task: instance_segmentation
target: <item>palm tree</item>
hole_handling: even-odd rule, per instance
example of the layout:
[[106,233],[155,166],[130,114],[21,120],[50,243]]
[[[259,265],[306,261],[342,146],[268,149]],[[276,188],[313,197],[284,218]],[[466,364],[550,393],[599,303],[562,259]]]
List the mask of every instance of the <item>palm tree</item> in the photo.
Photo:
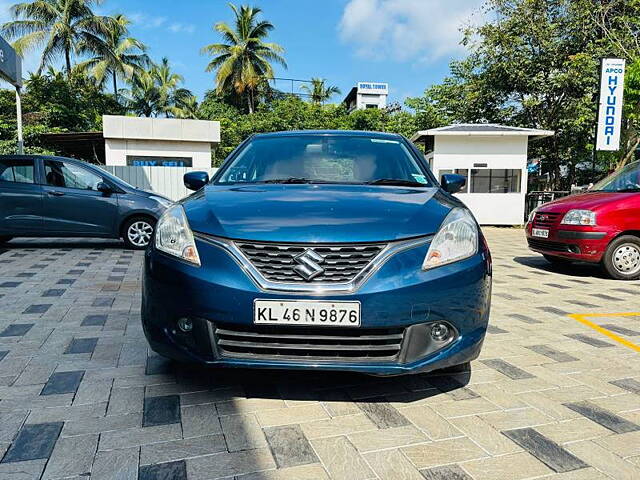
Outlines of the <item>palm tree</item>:
[[192,119],[198,119],[198,110],[199,106],[197,100],[197,98],[193,95],[188,95],[183,98],[179,99],[179,100],[176,106],[175,115],[177,118]]
[[159,65],[153,64],[149,70],[141,72],[133,77],[130,91],[123,92],[128,99],[127,104],[130,110],[139,115],[143,115],[148,117],[162,115],[169,117],[182,117],[185,113],[186,105],[190,104],[193,94],[187,89],[180,87],[184,77],[171,71],[171,67],[167,58],[163,58]]
[[81,42],[86,50],[97,50],[103,42],[102,38],[107,33],[109,21],[106,17],[93,15],[92,6],[99,4],[103,0],[34,0],[13,5],[10,10],[14,19],[2,25],[0,31],[11,39],[16,39],[13,45],[17,52],[22,55],[26,52],[38,47],[43,46],[41,61],[38,71],[47,65],[51,65],[60,55],[64,56],[67,75],[70,76],[72,67],[71,61],[72,55],[80,53],[78,47]]
[[336,86],[325,86],[325,79],[317,78],[311,78],[311,86],[305,85],[301,86],[301,90],[306,91],[312,102],[318,104],[323,103],[332,97],[333,95],[341,93],[341,90]]
[[216,89],[219,94],[225,92],[234,91],[239,95],[246,94],[249,113],[253,113],[255,106],[255,91],[258,86],[265,83],[275,75],[271,62],[279,64],[286,68],[286,63],[281,54],[285,51],[280,45],[263,41],[274,27],[270,22],[264,20],[258,21],[257,17],[261,12],[261,8],[245,6],[237,7],[233,4],[229,4],[235,16],[235,24],[233,28],[226,23],[222,22],[215,24],[214,28],[222,37],[224,43],[217,43],[208,45],[202,48],[202,53],[213,56],[205,71],[216,71]]
[[[103,86],[107,78],[111,77],[115,99],[118,100],[118,78],[130,83],[135,74],[140,74],[150,63],[148,56],[144,53],[146,49],[145,45],[134,38],[128,36],[130,20],[122,14],[118,14],[110,19],[107,32],[104,38],[104,43],[95,48],[95,56],[80,63],[77,67],[95,79],[99,86]],[[83,41],[79,46],[79,50],[91,52],[91,45],[85,45]]]
[[136,114],[136,115],[150,117],[156,113],[159,100],[159,91],[156,86],[155,81],[150,71],[144,71],[133,77],[130,90],[122,90],[121,92],[126,99],[126,104],[129,110]]

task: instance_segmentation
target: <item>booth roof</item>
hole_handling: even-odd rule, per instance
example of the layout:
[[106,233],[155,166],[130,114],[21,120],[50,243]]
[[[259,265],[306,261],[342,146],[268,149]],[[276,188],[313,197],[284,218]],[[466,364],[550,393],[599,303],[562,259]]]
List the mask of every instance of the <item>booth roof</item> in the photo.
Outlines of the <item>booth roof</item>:
[[536,129],[515,127],[496,124],[454,124],[452,125],[426,130],[420,131],[413,135],[410,139],[414,142],[420,141],[429,136],[443,135],[476,136],[527,136],[536,139],[554,135],[555,131]]

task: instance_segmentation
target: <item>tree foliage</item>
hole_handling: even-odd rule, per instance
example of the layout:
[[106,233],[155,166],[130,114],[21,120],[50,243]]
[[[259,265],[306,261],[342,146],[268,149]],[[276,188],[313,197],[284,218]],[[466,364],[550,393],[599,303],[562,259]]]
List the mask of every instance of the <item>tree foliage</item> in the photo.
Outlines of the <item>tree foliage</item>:
[[223,43],[210,44],[202,48],[202,53],[213,57],[205,70],[210,71],[216,71],[216,89],[218,94],[235,92],[238,96],[246,98],[248,113],[253,113],[256,103],[256,91],[260,87],[268,87],[268,80],[274,77],[272,63],[278,63],[286,68],[286,62],[283,57],[284,50],[280,45],[264,41],[274,26],[266,20],[257,20],[262,10],[256,7],[243,6],[239,8],[232,4],[228,4],[236,17],[233,27],[224,22],[217,23],[213,28],[222,36]]
[[67,75],[71,75],[73,55],[81,54],[85,51],[95,51],[101,47],[104,41],[103,36],[108,33],[111,18],[95,15],[92,10],[95,5],[101,3],[101,0],[35,0],[13,5],[10,10],[15,20],[3,24],[0,30],[5,35],[11,39],[15,39],[13,45],[17,52],[21,54],[39,47],[43,47],[39,72],[47,66],[51,66],[60,56],[64,57]]
[[488,21],[482,25],[468,28],[464,33],[463,42],[473,50],[468,58],[452,63],[450,74],[441,84],[427,88],[424,96],[408,102],[424,120],[439,125],[456,122],[493,122],[525,127],[550,129],[557,133],[552,137],[531,144],[530,156],[541,160],[543,171],[550,173],[553,187],[566,187],[576,179],[576,169],[591,164],[593,148],[599,77],[599,59],[608,56],[627,58],[631,65],[626,95],[627,111],[623,148],[616,154],[598,154],[606,171],[628,155],[638,138],[637,123],[629,114],[638,104],[628,86],[634,84],[634,66],[640,56],[638,45],[640,3],[636,0],[610,0],[606,2],[594,2],[590,0],[487,0],[485,16]]

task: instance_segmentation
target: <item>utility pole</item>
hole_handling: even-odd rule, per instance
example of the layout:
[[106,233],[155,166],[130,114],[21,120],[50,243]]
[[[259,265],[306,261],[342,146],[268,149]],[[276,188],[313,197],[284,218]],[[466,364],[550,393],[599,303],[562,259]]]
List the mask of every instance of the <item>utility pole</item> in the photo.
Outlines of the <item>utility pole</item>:
[[20,97],[21,89],[19,86],[16,86],[16,102],[17,124],[17,152],[19,156],[24,154],[23,130],[22,125],[22,116],[21,95]]

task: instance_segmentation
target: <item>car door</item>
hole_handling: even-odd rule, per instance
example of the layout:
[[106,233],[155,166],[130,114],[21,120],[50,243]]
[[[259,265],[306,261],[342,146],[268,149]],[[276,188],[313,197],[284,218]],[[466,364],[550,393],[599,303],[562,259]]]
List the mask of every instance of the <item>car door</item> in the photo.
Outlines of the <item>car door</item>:
[[105,180],[101,176],[75,162],[58,159],[44,159],[43,166],[44,185],[43,190],[43,214],[44,228],[50,235],[109,236],[117,236],[117,194],[106,194],[97,190],[97,185]]
[[37,235],[41,233],[43,225],[42,208],[42,186],[37,183],[37,165],[34,158],[22,157],[0,157],[0,234],[9,236],[30,235]]

